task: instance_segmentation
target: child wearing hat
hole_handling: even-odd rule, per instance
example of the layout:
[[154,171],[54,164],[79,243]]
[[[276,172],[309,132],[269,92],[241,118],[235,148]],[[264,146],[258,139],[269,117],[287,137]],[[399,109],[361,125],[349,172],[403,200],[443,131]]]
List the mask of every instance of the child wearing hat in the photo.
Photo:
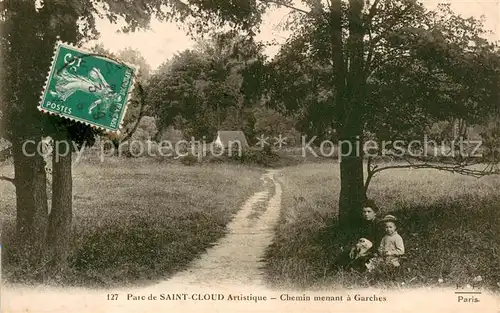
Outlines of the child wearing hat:
[[392,265],[396,267],[400,266],[399,261],[399,257],[405,254],[403,238],[398,234],[397,229],[397,219],[391,215],[387,215],[380,221],[384,224],[385,236],[381,240],[378,249],[378,254],[383,260],[385,264]]

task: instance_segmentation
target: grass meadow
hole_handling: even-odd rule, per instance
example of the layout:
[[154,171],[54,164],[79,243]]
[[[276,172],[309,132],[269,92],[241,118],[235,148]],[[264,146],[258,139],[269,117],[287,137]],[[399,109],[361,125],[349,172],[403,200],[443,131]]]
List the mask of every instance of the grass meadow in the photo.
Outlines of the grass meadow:
[[[48,282],[92,287],[140,284],[163,279],[183,268],[225,233],[227,224],[243,202],[261,186],[260,176],[263,170],[241,165],[213,164],[201,166],[189,166],[161,163],[149,158],[127,159],[109,158],[103,163],[79,163],[74,170],[74,206],[72,247],[69,272],[65,273],[58,282]],[[15,250],[12,240],[15,227],[15,189],[10,183],[0,181],[0,212],[3,222],[2,238],[3,254],[3,277],[8,281],[18,281],[24,277],[13,262]],[[2,166],[0,172],[7,175],[11,170],[12,166]]]
[[[267,250],[264,269],[267,280],[274,288],[317,289],[324,287],[354,288],[367,287],[465,286],[481,275],[482,280],[474,284],[500,290],[500,176],[477,178],[433,170],[393,169],[381,172],[373,178],[368,194],[381,208],[380,215],[393,214],[402,222],[399,231],[405,242],[406,254],[402,262],[401,271],[395,280],[388,280],[373,273],[359,274],[335,269],[332,263],[340,251],[347,246],[334,223],[337,212],[340,183],[338,163],[321,158],[312,163],[294,156],[278,162],[273,155],[252,156],[244,162],[207,162],[192,166],[146,158],[107,158],[103,164],[92,158],[85,159],[74,168],[74,207],[72,247],[69,270],[55,283],[93,287],[136,285],[164,279],[180,270],[225,234],[227,224],[246,198],[261,188],[260,176],[265,169],[252,163],[256,160],[283,166],[282,162],[296,165],[282,167],[277,178],[282,183],[283,195],[280,222],[276,227],[274,242]],[[0,182],[0,216],[3,222],[2,237],[2,275],[8,281],[20,281],[24,275],[14,261],[15,245],[12,241],[15,224],[15,193],[11,183]],[[12,176],[12,165],[2,165],[0,174]]]
[[372,273],[361,274],[335,269],[332,262],[341,250],[341,236],[332,222],[336,217],[340,187],[339,168],[337,163],[299,165],[283,169],[279,178],[283,185],[283,199],[280,223],[276,228],[276,236],[273,244],[267,250],[266,274],[268,282],[276,288],[312,289],[335,286],[342,288],[376,287],[407,288],[422,286],[443,286],[465,288],[467,284],[499,290],[500,284],[500,195],[500,176],[490,176],[479,179],[435,170],[412,169],[394,169],[383,171],[373,178],[368,194],[381,208],[380,215],[392,214],[398,217],[401,225],[398,231],[404,239],[406,252],[399,275],[391,279]]

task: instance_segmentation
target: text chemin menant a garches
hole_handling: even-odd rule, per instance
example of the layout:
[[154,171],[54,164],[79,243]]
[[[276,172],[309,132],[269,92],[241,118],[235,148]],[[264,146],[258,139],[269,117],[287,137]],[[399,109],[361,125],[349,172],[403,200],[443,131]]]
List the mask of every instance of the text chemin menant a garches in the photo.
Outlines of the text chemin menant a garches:
[[[286,293],[280,295],[276,297],[272,296],[247,294],[248,295],[240,294],[204,293],[196,293],[192,294],[184,293],[166,293],[143,295],[128,293],[126,296],[126,300],[147,300],[184,301],[251,301],[255,302],[264,301],[295,301],[299,302],[310,301],[340,302],[347,301],[376,302],[388,301],[385,296],[353,294],[355,295],[337,295],[313,296],[305,294],[299,295],[294,295]],[[119,300],[119,294],[108,295],[108,300]]]

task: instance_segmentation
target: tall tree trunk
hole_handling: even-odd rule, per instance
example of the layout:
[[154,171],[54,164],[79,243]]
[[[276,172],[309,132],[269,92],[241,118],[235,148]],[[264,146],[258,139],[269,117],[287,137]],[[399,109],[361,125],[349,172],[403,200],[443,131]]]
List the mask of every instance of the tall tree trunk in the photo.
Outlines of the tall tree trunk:
[[348,229],[354,230],[358,228],[361,215],[361,205],[365,198],[363,174],[363,160],[362,155],[359,155],[355,148],[357,146],[362,144],[361,140],[343,138],[341,140],[353,147],[353,152],[348,155],[343,157],[340,164],[340,169],[341,187],[339,199],[339,218],[341,223]]
[[[34,274],[42,267],[42,261],[47,223],[48,210],[47,197],[47,183],[45,169],[45,162],[43,158],[37,151],[37,146],[41,140],[41,136],[35,136],[24,139],[14,137],[12,143],[15,174],[16,200],[17,215],[16,224],[17,237],[19,241],[21,251],[22,265],[27,266],[28,271]],[[25,140],[32,140],[29,143]]]
[[[67,268],[67,261],[69,252],[71,236],[72,214],[72,161],[71,144],[66,131],[62,130],[54,137],[54,146],[59,145],[59,149],[53,149],[53,156],[52,185],[52,205],[49,217],[49,224],[47,234],[47,240],[51,261],[51,268],[52,274],[63,271]],[[58,144],[64,141],[69,145]]]
[[354,230],[358,228],[361,215],[361,205],[365,198],[363,172],[363,113],[365,93],[364,60],[364,52],[363,39],[365,34],[363,25],[362,12],[364,5],[364,0],[350,0],[348,16],[349,22],[349,36],[346,47],[348,63],[344,74],[346,78],[345,86],[345,90],[342,94],[342,122],[339,133],[340,139],[344,144],[340,146],[343,154],[340,165],[341,179],[341,187],[339,199],[339,217],[341,224],[345,226],[346,230]]

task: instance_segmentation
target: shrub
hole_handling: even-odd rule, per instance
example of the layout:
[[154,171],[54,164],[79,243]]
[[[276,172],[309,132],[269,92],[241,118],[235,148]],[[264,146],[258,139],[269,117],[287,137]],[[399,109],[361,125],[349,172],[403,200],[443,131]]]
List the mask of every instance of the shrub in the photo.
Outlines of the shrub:
[[250,149],[244,150],[241,154],[241,156],[235,153],[230,157],[242,163],[249,164],[255,164],[265,166],[272,166],[279,161],[280,157],[277,153],[271,150],[271,148],[266,146],[264,149]]
[[221,156],[209,155],[203,159],[209,163],[223,163],[227,161],[229,159],[225,156]]
[[191,166],[197,163],[198,163],[198,158],[195,156],[191,154],[188,154],[188,155],[180,157],[180,162],[185,165],[187,166]]

